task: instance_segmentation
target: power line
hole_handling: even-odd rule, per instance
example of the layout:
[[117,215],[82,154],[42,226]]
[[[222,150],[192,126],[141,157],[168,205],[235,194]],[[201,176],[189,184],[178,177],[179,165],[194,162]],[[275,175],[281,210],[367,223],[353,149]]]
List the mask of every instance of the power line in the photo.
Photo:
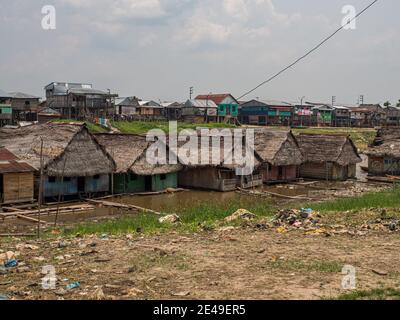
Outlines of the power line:
[[262,86],[270,82],[295,65],[315,51],[321,47],[338,33],[345,28],[345,26],[350,24],[351,23],[363,14],[369,9],[376,3],[379,1],[375,0],[366,7],[354,17],[347,22],[347,24],[344,24],[333,33],[327,37],[317,45],[302,56],[286,67],[266,80],[244,94],[237,99],[241,99],[246,96],[253,92]]

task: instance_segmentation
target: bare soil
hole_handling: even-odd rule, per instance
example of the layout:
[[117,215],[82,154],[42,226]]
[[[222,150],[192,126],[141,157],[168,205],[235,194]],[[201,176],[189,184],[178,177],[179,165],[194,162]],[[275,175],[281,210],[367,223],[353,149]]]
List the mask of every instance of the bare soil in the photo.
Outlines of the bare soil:
[[[307,235],[300,229],[281,234],[274,228],[255,227],[225,228],[217,231],[191,235],[167,234],[143,237],[124,236],[105,238],[94,236],[82,238],[18,241],[14,240],[0,243],[2,251],[19,251],[19,267],[11,269],[11,273],[0,275],[0,295],[6,295],[12,299],[314,299],[333,298],[348,292],[342,289],[342,266],[351,265],[356,268],[357,289],[370,289],[382,287],[400,288],[400,233],[372,230],[362,235],[341,234],[329,236],[323,235]],[[56,290],[44,290],[41,285],[42,269],[44,265],[54,265],[58,278]],[[76,281],[80,282],[80,288],[66,290],[65,286]]]

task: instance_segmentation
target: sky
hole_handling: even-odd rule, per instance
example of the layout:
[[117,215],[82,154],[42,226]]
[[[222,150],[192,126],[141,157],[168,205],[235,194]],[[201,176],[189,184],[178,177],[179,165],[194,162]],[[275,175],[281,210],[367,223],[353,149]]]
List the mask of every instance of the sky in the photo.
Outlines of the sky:
[[[0,0],[0,89],[10,92],[19,91],[44,97],[44,85],[54,81],[92,83],[96,89],[105,90],[109,89],[123,97],[135,95],[145,100],[184,101],[189,98],[189,88],[193,86],[195,95],[211,93],[232,93],[237,98],[295,60],[340,26],[344,17],[342,6],[351,5],[359,11],[372,1],[368,0],[166,0]],[[395,103],[400,99],[399,81],[397,77],[400,73],[400,19],[400,0],[379,0],[377,4],[357,20],[356,29],[343,31],[316,52],[278,78],[243,99],[273,99],[294,102],[304,97],[305,101],[331,102],[331,96],[336,96],[336,104],[355,104],[360,94],[364,95],[365,103],[380,103],[389,100]],[[42,29],[42,8],[51,4],[56,10],[56,30]]]

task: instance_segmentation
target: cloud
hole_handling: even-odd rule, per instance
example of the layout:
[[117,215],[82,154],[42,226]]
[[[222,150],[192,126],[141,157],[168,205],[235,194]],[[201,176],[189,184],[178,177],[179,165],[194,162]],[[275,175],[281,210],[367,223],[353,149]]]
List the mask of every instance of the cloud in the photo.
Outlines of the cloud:
[[183,19],[184,22],[181,30],[177,30],[177,40],[192,47],[198,47],[206,44],[237,43],[241,45],[250,41],[266,39],[271,33],[272,28],[288,27],[299,18],[298,14],[289,15],[280,13],[277,11],[271,0],[224,0],[217,3],[213,0],[204,0],[193,9],[192,13]]

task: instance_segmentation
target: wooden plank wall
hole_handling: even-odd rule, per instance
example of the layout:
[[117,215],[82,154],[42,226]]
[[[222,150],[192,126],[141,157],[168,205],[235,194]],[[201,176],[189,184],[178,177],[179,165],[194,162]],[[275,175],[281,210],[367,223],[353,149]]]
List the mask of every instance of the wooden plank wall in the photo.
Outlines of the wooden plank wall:
[[3,175],[4,193],[4,202],[9,203],[14,201],[29,200],[33,199],[33,173],[9,173]]

